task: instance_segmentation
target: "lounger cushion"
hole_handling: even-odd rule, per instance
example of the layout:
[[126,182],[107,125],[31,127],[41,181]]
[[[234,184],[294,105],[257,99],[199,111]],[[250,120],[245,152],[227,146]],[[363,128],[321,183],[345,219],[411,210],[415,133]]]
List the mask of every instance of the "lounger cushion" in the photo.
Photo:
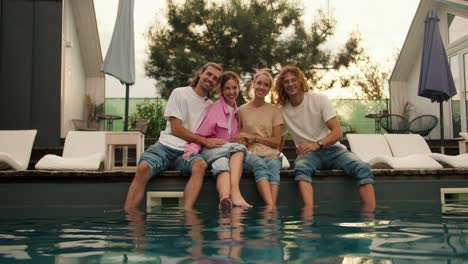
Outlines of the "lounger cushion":
[[105,159],[105,132],[101,131],[97,132],[93,131],[70,131],[66,136],[62,157],[50,154],[45,156],[39,160],[35,167],[36,169],[45,170],[99,170]]
[[59,156],[50,154],[46,155],[42,158],[40,160],[36,165],[36,169],[47,170],[99,170],[101,164],[104,160],[105,156],[104,153],[97,153],[79,158],[66,158]]
[[386,156],[376,157],[372,159],[368,162],[371,167],[376,169],[380,168],[385,169],[385,168],[400,169],[440,169],[444,167],[433,159],[425,155],[412,155],[405,157],[390,157]]
[[37,132],[37,130],[0,130],[0,165],[1,169],[13,169],[18,171],[22,170],[26,170],[29,164],[31,154],[33,145]]
[[468,133],[466,132],[460,132],[459,135],[466,141],[468,141]]
[[431,149],[423,137],[417,134],[385,134],[385,137],[387,140],[391,149],[395,156],[401,156],[418,154],[421,155],[426,155],[432,159],[437,161],[443,164],[447,167],[464,168],[468,168],[468,154],[463,154],[455,156],[446,155],[438,153],[432,153]]
[[385,139],[382,135],[378,134],[349,134],[347,136],[351,151],[358,155],[363,161],[368,162],[373,159],[377,157],[383,158],[386,157],[392,157],[392,153]]
[[403,157],[394,157],[392,152],[386,139],[382,134],[348,134],[347,136],[352,153],[353,152],[359,156],[363,161],[368,162],[371,167],[375,169],[384,169],[388,168],[399,169],[438,169],[442,168],[442,165],[426,155],[410,155]]
[[438,153],[433,153],[429,155],[429,156],[435,160],[444,164],[448,166],[449,167],[459,168],[468,169],[468,154],[462,154],[454,156],[451,156]]
[[428,155],[432,153],[431,149],[423,137],[418,134],[383,134],[388,143],[392,152],[394,157],[404,157],[417,154]]

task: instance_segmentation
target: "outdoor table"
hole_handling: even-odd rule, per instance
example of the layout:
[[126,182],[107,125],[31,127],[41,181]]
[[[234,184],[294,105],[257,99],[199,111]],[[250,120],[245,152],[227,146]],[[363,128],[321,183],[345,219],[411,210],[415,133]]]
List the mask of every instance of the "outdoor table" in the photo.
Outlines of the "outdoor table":
[[[136,171],[137,165],[134,167],[128,167],[127,164],[128,157],[127,154],[127,146],[134,145],[136,149],[136,162],[137,164],[144,150],[144,142],[145,138],[144,134],[136,131],[132,132],[106,132],[106,153],[105,170],[127,170]],[[115,167],[115,150],[116,146],[124,146],[124,150],[122,153],[122,167]]]
[[376,134],[380,134],[381,132],[381,118],[386,116],[389,114],[383,113],[370,113],[366,115],[365,114],[365,118],[373,118],[375,123],[375,132]]
[[108,114],[106,115],[98,115],[97,118],[103,120],[105,120],[105,130],[108,131],[112,131],[113,129],[113,121],[116,120],[120,120],[124,118],[121,116]]

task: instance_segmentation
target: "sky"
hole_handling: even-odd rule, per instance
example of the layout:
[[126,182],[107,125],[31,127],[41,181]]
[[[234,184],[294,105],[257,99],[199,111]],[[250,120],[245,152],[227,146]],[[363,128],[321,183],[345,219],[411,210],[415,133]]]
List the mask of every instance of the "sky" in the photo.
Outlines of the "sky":
[[[394,0],[390,1],[372,0],[299,0],[304,6],[304,21],[308,26],[320,8],[333,13],[337,23],[335,36],[328,42],[326,47],[333,50],[342,46],[348,38],[350,33],[354,30],[361,32],[362,40],[362,45],[367,51],[373,60],[381,64],[388,64],[396,51],[401,49],[420,0]],[[146,46],[144,35],[148,28],[155,20],[165,16],[166,0],[135,0],[134,15],[136,75],[136,81],[130,90],[130,97],[153,97],[157,96],[154,86],[155,80],[146,77],[144,71],[144,65],[147,56],[145,50]],[[117,12],[118,0],[94,0],[97,21],[103,59],[110,42]],[[106,97],[125,97],[125,88],[118,80],[113,77],[106,75]],[[333,98],[335,91],[329,91],[328,95]]]

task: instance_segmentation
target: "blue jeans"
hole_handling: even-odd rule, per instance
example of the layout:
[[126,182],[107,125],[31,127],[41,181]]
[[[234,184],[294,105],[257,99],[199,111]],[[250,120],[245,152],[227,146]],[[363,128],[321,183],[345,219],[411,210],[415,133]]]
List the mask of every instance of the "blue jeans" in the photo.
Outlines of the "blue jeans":
[[374,177],[371,171],[369,164],[361,161],[357,155],[339,146],[330,146],[316,151],[307,153],[303,155],[299,155],[296,159],[294,169],[295,177],[295,181],[305,181],[311,183],[312,181],[312,176],[316,170],[324,168],[333,169],[342,169],[348,175],[356,179],[358,185],[369,184],[367,183],[374,184]]
[[149,176],[153,177],[157,174],[169,169],[182,171],[182,173],[190,175],[194,161],[198,159],[204,159],[202,155],[198,154],[190,156],[187,160],[182,158],[184,151],[171,148],[158,142],[149,147],[142,155],[138,163],[145,162],[149,165],[151,171]]
[[265,156],[260,156],[253,154],[249,153],[246,157],[244,161],[244,169],[248,171],[252,171],[255,176],[255,180],[257,183],[261,180],[267,179],[271,185],[280,185],[280,172],[282,165],[282,157],[280,157],[269,159]]
[[247,149],[244,145],[237,143],[227,143],[222,146],[217,148],[203,148],[201,152],[207,162],[211,167],[212,172],[213,176],[217,176],[220,172],[230,172],[230,167],[229,160],[232,153],[239,152],[243,151],[245,156],[247,153]]

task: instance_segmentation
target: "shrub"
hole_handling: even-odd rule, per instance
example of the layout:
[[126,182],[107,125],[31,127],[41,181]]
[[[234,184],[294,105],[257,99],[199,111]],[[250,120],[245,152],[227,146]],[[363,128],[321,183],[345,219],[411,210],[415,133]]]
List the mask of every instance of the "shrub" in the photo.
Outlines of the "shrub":
[[161,131],[165,129],[166,125],[166,121],[164,117],[164,107],[163,102],[161,98],[156,98],[156,102],[152,102],[145,99],[143,103],[137,104],[137,109],[136,113],[132,114],[129,119],[130,119],[130,124],[134,127],[137,119],[148,119],[149,121],[148,127],[146,133],[146,137],[154,138],[158,138]]

